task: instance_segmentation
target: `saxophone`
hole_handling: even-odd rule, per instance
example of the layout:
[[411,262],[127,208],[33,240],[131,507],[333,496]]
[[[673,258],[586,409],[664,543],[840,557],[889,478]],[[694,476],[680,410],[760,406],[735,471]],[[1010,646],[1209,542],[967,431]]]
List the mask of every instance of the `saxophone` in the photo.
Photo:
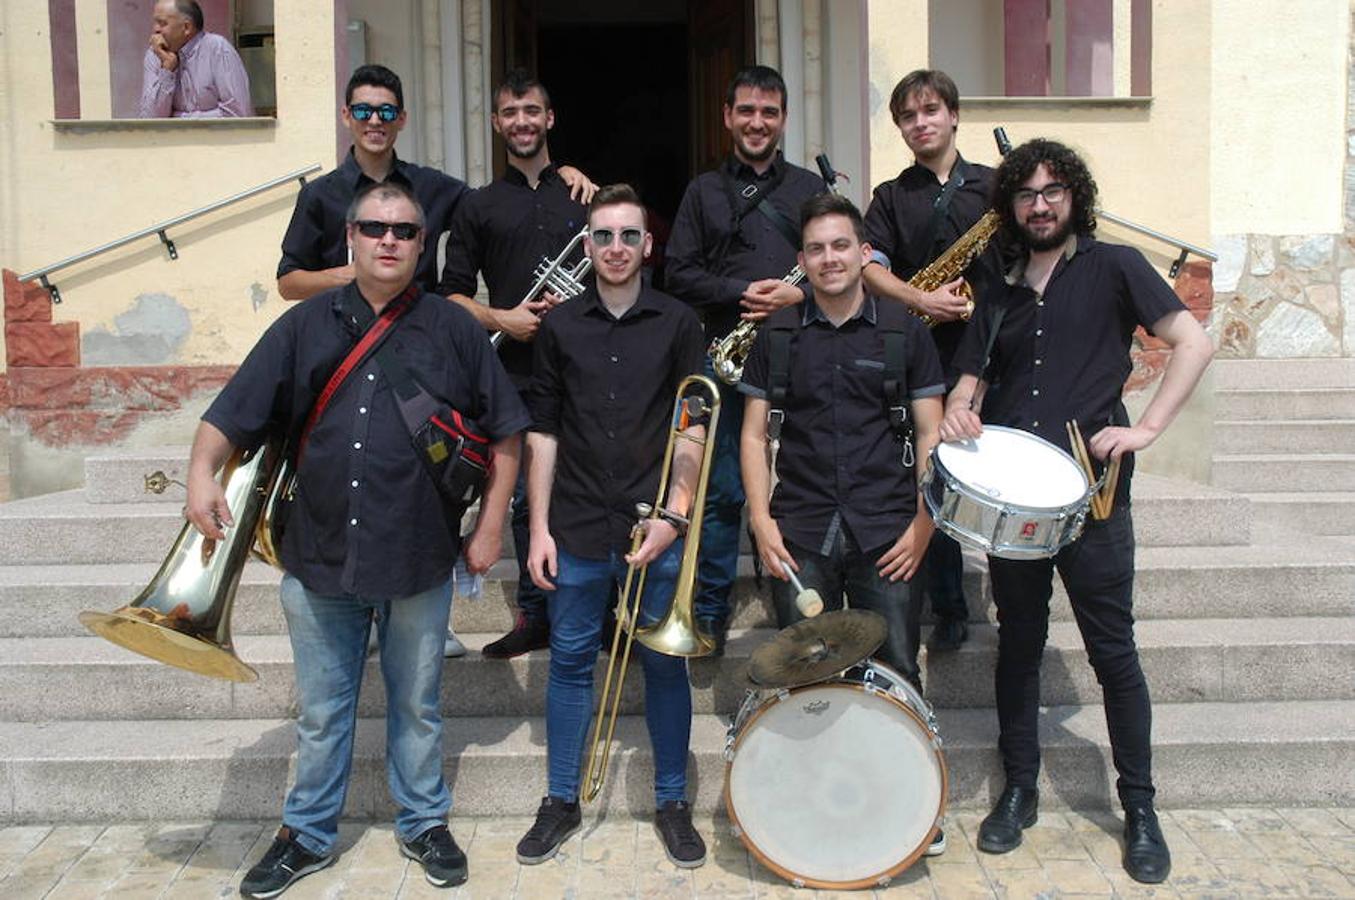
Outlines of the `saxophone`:
[[[715,374],[723,383],[735,385],[740,382],[744,364],[752,348],[760,322],[744,320],[726,335],[713,341],[707,351]],[[837,173],[832,167],[826,154],[821,154],[815,159],[822,176],[831,191],[836,192]],[[804,280],[806,274],[800,265],[796,264],[781,280],[788,285],[795,286]]]
[[[909,279],[908,284],[924,292],[931,291],[960,277],[965,270],[984,250],[1000,226],[1000,219],[996,210],[988,210],[982,217],[936,259]],[[967,299],[966,307],[959,317],[963,321],[968,321],[972,316],[975,306],[972,288],[964,281],[957,292]],[[909,311],[930,328],[938,324],[931,316],[909,307]]]

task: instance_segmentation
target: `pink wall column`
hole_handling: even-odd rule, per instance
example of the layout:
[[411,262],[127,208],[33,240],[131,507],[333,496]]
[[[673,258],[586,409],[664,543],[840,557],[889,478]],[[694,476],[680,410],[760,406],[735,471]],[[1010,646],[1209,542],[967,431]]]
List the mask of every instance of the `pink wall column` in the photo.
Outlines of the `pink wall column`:
[[1077,0],[1066,5],[1065,38],[1065,95],[1070,96],[1111,96],[1114,91],[1113,50],[1113,19],[1112,0]]
[[51,39],[54,97],[54,117],[58,119],[78,119],[80,115],[80,98],[78,64],[78,52],[75,21],[75,0],[49,0],[49,22]]
[[1050,87],[1049,0],[1005,0],[1003,5],[1005,62],[1004,82],[1006,96],[1048,96]]

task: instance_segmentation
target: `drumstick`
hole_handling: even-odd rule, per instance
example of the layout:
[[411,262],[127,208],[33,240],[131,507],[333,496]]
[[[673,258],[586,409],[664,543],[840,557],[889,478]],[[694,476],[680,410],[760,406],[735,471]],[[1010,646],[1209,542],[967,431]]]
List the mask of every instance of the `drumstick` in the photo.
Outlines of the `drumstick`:
[[797,607],[801,614],[808,618],[816,617],[823,611],[823,602],[817,589],[805,589],[796,574],[784,560],[777,559],[783,571],[787,576],[797,591],[795,601]]
[[1115,495],[1119,477],[1121,458],[1113,458],[1109,465],[1105,484],[1102,489],[1102,503],[1103,519],[1109,518],[1113,510]]
[[[1081,467],[1090,484],[1094,484],[1096,480],[1094,470],[1091,463],[1086,446],[1082,439],[1081,432],[1076,420],[1072,420],[1066,423],[1066,428],[1073,454]],[[1093,515],[1098,520],[1104,519],[1100,503],[1100,495],[1099,491],[1091,497],[1090,504]]]

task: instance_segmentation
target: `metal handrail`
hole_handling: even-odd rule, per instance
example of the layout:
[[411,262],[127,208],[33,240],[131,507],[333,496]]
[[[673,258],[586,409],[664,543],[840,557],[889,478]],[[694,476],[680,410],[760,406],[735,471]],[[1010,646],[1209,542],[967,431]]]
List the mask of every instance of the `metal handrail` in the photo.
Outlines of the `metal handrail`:
[[157,235],[166,249],[170,260],[178,260],[177,247],[167,234],[167,229],[295,180],[306,183],[306,177],[323,169],[319,162],[313,164],[194,210],[182,214],[107,243],[21,275],[17,280],[25,282],[37,279],[48,292],[52,302],[56,304],[61,302],[60,290],[47,278],[50,273],[120,247],[147,236]]
[[1212,262],[1217,262],[1218,256],[1215,252],[1189,243],[1098,208],[1095,212],[1097,216],[1115,223],[1119,225],[1176,247],[1181,251],[1170,267],[1168,277],[1175,278],[1189,255],[1194,254]]

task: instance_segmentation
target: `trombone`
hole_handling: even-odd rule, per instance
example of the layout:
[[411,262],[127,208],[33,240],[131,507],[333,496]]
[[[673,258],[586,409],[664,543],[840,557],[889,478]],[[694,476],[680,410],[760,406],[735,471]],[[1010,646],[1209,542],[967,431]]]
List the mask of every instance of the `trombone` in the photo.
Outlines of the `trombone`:
[[[520,303],[525,303],[535,298],[546,288],[562,299],[569,299],[577,296],[585,290],[582,280],[592,268],[592,260],[586,253],[579,262],[570,267],[565,262],[588,234],[588,229],[586,225],[571,240],[555,259],[544,257],[533,272],[535,280]],[[491,334],[490,341],[493,348],[498,349],[505,336],[503,330]]]
[[[638,521],[632,531],[631,554],[635,553],[643,542],[647,524],[664,517],[664,502],[678,441],[693,442],[703,449],[694,489],[688,531],[670,605],[664,619],[650,626],[639,625],[647,567],[630,566],[621,594],[609,662],[590,741],[588,763],[580,798],[591,803],[601,791],[620,708],[621,694],[634,640],[655,651],[669,656],[698,657],[710,654],[716,644],[713,636],[702,633],[695,627],[693,609],[702,518],[713,457],[721,402],[717,383],[704,376],[694,375],[683,379],[677,390],[669,436],[662,464],[655,504],[637,503]],[[690,427],[705,422],[705,437],[689,434]]]

